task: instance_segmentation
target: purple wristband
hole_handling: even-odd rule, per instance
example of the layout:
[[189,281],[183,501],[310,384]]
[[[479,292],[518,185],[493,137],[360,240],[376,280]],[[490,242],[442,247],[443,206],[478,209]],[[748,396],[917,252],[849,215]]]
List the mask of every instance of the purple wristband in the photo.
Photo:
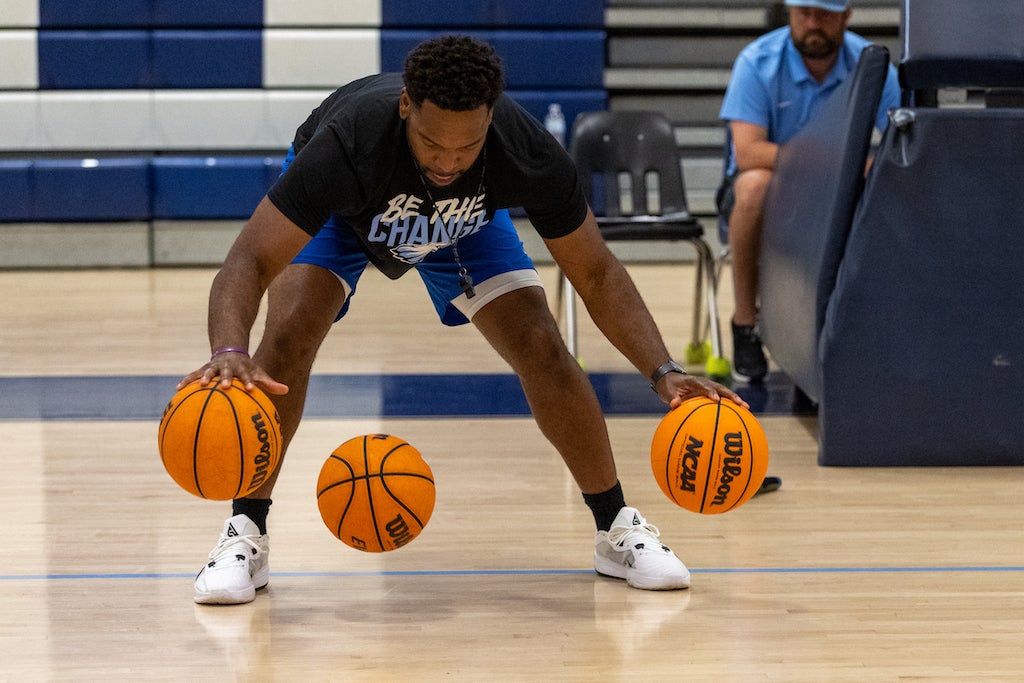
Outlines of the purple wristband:
[[213,352],[210,359],[211,361],[220,355],[227,353],[238,353],[249,357],[249,353],[246,349],[234,347],[224,347],[226,348],[221,348],[214,351]]

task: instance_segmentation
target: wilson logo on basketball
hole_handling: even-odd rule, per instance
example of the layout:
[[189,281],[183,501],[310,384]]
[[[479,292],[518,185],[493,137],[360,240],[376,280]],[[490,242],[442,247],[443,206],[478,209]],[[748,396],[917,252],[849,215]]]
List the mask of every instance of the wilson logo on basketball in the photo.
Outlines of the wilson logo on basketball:
[[743,475],[743,443],[742,434],[738,432],[731,432],[724,435],[724,449],[725,456],[722,461],[722,466],[719,477],[717,490],[711,505],[723,505],[729,497],[733,481]]
[[385,528],[397,548],[402,546],[413,540],[414,536],[411,532],[408,524],[399,513],[395,518],[386,524]]
[[253,460],[256,467],[249,485],[250,490],[254,490],[265,481],[269,472],[269,466],[272,458],[271,451],[271,446],[269,440],[269,433],[262,413],[256,413],[250,418],[257,433],[257,438],[260,443],[260,449]]
[[700,460],[703,442],[690,435],[688,438],[682,460],[682,470],[680,474],[680,490],[691,493],[695,492],[695,485],[698,465]]

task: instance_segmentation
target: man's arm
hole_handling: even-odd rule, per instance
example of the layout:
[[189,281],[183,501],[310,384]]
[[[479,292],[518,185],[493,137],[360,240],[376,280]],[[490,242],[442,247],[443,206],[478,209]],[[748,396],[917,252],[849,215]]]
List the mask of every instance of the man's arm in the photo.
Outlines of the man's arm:
[[[251,330],[256,318],[263,295],[272,281],[310,239],[309,235],[281,213],[265,196],[236,239],[212,284],[209,301],[208,328],[211,349],[248,349]],[[275,381],[243,354],[230,352],[218,355],[205,365],[184,378],[179,388],[200,377],[206,384],[218,375],[222,385],[229,386],[232,377],[239,377],[248,387],[258,383],[271,393],[286,393],[287,387]]]
[[779,145],[768,141],[768,131],[764,127],[744,121],[732,120],[729,124],[734,148],[737,167],[740,172],[746,171],[758,168],[765,169],[773,169]]
[[[544,241],[559,267],[573,285],[600,331],[646,378],[660,366],[670,359],[670,354],[650,313],[624,266],[610,251],[601,235],[593,213],[589,210],[580,228],[562,237]],[[704,394],[713,399],[723,396],[746,405],[734,392],[707,379],[670,372],[655,386],[659,396],[673,407],[683,400]]]

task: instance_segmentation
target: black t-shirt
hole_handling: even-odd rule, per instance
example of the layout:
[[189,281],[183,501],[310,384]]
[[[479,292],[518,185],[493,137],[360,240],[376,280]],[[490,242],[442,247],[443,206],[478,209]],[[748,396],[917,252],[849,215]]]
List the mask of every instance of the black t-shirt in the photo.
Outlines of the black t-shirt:
[[[269,200],[296,225],[314,236],[330,217],[354,228],[372,262],[390,278],[397,278],[430,252],[484,227],[498,209],[522,207],[540,235],[549,239],[574,231],[585,219],[587,208],[575,167],[567,154],[541,125],[505,94],[496,103],[483,152],[471,168],[449,187],[426,190],[408,147],[404,122],[399,115],[398,99],[403,86],[401,74],[381,74],[354,81],[331,94],[298,129],[293,143],[295,157],[268,193]],[[435,209],[431,196],[441,217],[429,224]]]

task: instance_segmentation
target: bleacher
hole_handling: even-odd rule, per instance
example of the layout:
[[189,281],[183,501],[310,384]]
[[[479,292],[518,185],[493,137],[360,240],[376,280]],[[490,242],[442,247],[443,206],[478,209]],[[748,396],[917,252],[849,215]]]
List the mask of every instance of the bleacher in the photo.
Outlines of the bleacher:
[[[418,40],[450,30],[474,34],[494,44],[507,65],[509,93],[540,118],[550,102],[560,102],[568,120],[585,109],[661,109],[677,124],[677,140],[684,149],[686,179],[694,213],[709,215],[721,168],[722,129],[716,117],[733,59],[742,45],[780,21],[777,3],[747,0],[627,0],[551,2],[481,3],[475,0],[411,3],[386,0],[238,0],[225,4],[186,0],[0,0],[0,264],[1,268],[216,264],[274,176],[294,129],[333,87],[375,71],[400,69],[405,54]],[[899,23],[898,0],[856,0],[853,28],[892,47]]]

